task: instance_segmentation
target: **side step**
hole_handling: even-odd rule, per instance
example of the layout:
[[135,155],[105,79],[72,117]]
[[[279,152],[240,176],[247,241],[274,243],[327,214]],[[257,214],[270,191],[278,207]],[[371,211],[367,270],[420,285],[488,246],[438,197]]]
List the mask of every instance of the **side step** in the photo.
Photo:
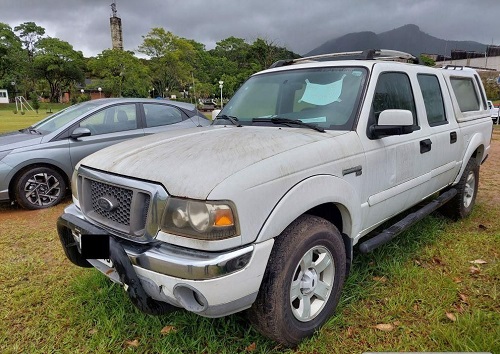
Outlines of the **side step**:
[[390,241],[398,235],[446,203],[454,197],[457,193],[457,189],[453,188],[441,194],[438,198],[431,201],[431,202],[420,209],[408,215],[403,219],[383,231],[379,234],[361,243],[359,247],[360,252],[365,253],[371,252],[376,248]]

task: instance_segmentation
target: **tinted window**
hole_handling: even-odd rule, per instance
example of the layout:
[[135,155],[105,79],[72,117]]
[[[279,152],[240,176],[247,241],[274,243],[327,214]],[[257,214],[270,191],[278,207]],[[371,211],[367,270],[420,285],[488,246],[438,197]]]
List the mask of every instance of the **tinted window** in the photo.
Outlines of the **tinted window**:
[[143,104],[144,109],[146,121],[146,127],[154,127],[172,124],[177,123],[182,121],[182,115],[180,111],[176,108],[170,106],[157,104]]
[[460,108],[461,112],[477,111],[480,109],[479,105],[479,101],[474,85],[472,78],[460,78],[454,77],[450,78],[451,84]]
[[427,118],[429,125],[438,125],[446,122],[446,118],[443,99],[441,90],[437,76],[432,75],[428,75],[420,74],[417,76],[424,101],[426,110]]
[[89,129],[93,135],[96,135],[115,132],[137,129],[137,121],[135,104],[129,104],[125,105],[121,105],[109,107],[90,116],[80,123],[80,127],[84,127]]
[[408,110],[412,112],[415,125],[416,123],[416,112],[413,94],[409,78],[406,74],[402,73],[390,72],[392,73],[384,73],[380,75],[377,84],[373,101],[373,111],[377,120],[379,115],[383,111],[389,109],[395,109]]

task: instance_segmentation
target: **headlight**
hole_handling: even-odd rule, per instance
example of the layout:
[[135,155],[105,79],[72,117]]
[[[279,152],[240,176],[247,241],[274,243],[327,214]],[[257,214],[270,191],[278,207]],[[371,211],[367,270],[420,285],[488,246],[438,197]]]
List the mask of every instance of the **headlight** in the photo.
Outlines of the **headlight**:
[[236,218],[235,209],[230,202],[207,202],[194,200],[174,198],[169,198],[167,203],[166,210],[163,216],[161,226],[163,231],[170,233],[199,239],[214,240],[218,240],[237,236],[239,232]]

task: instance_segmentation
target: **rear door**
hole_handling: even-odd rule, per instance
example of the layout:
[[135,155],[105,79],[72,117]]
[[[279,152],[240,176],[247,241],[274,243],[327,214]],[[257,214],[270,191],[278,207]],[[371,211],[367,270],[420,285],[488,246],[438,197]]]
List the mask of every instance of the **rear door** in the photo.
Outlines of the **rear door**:
[[73,168],[83,158],[99,150],[111,145],[130,139],[143,136],[144,132],[141,126],[138,117],[138,111],[136,103],[129,103],[107,107],[84,118],[77,126],[87,128],[91,131],[91,135],[74,139],[69,137],[69,143],[71,162]]

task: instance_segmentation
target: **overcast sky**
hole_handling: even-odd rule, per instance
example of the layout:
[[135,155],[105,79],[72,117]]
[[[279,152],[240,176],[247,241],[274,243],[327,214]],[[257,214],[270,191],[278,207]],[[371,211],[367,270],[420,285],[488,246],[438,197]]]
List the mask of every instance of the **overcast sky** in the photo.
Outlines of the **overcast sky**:
[[[154,27],[162,27],[178,36],[184,37],[205,44],[207,49],[213,48],[216,42],[231,36],[243,38],[250,43],[259,37],[264,38],[299,54],[304,54],[329,40],[351,32],[370,31],[378,33],[390,30],[406,24],[417,24],[422,31],[436,37],[449,40],[470,40],[483,43],[500,45],[500,0],[277,0],[116,0],[118,16],[122,18],[124,49],[136,51],[144,36]],[[111,47],[109,20],[112,0],[1,0],[0,5],[0,22],[9,24],[12,28],[24,22],[32,21],[46,29],[46,35],[67,41],[87,56],[93,56]]]

